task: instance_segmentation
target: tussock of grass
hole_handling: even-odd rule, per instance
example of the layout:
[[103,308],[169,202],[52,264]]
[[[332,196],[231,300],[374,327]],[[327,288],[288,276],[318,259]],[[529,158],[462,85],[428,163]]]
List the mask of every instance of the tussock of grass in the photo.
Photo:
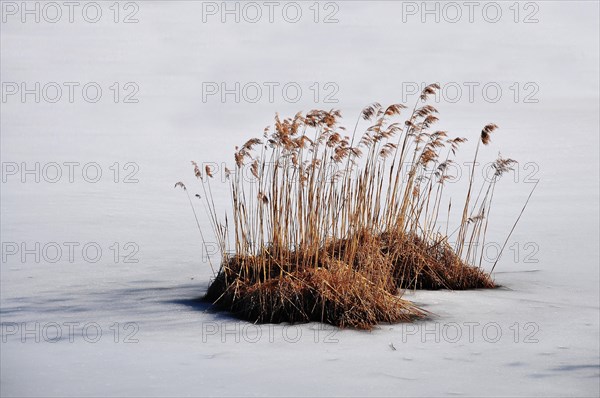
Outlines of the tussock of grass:
[[461,290],[487,288],[494,288],[495,284],[489,275],[480,268],[469,265],[459,258],[448,244],[441,240],[428,242],[415,235],[409,236],[391,236],[387,234],[380,241],[380,245],[393,263],[393,274],[397,287],[409,289],[422,289],[435,290],[440,289]]
[[[262,139],[253,137],[235,152],[235,170],[224,170],[231,184],[232,219],[219,220],[212,197],[211,179],[214,171],[207,167],[203,170],[193,161],[194,171],[202,187],[205,207],[221,252],[221,264],[205,298],[242,318],[257,322],[295,322],[320,321],[343,327],[369,328],[380,322],[399,322],[424,317],[427,313],[401,297],[402,289],[466,289],[495,287],[492,278],[480,268],[496,180],[516,162],[500,157],[494,164],[494,175],[476,191],[471,170],[463,203],[459,208],[461,218],[453,233],[448,233],[451,204],[443,201],[443,194],[453,156],[466,138],[449,138],[446,131],[431,131],[431,126],[437,122],[436,109],[430,105],[419,105],[438,89],[438,85],[429,85],[404,123],[396,121],[406,107],[398,103],[385,107],[376,103],[364,109],[352,133],[348,135],[339,124],[340,112],[316,110],[282,120],[277,115],[273,133],[266,128]],[[497,125],[489,124],[482,129],[473,161],[475,166],[481,143],[487,146]],[[362,135],[357,133],[360,123],[369,123]],[[452,246],[447,242],[454,233],[456,243]]]
[[230,311],[240,318],[259,323],[302,322],[315,321],[328,323],[342,327],[353,327],[367,329],[378,323],[385,322],[395,323],[425,316],[426,312],[380,287],[375,285],[361,274],[340,263],[333,263],[327,268],[309,268],[289,273],[283,273],[264,282],[256,283],[231,275],[226,271],[222,270],[208,290],[206,298],[217,305]]
[[[371,236],[365,233],[360,237],[331,243],[321,248],[317,258],[306,258],[302,252],[291,252],[286,254],[288,261],[279,264],[272,255],[273,247],[253,257],[232,256],[223,266],[207,292],[206,299],[244,319],[261,323],[297,322],[320,321],[343,327],[369,328],[380,322],[396,323],[426,316],[426,312],[399,297],[400,290],[406,288],[429,289],[451,289],[458,290],[480,288],[493,288],[494,284],[490,277],[480,269],[463,263],[448,246],[440,242],[436,244],[427,244],[416,236],[410,237],[386,234]],[[359,241],[354,263],[350,264],[341,260],[354,241]]]

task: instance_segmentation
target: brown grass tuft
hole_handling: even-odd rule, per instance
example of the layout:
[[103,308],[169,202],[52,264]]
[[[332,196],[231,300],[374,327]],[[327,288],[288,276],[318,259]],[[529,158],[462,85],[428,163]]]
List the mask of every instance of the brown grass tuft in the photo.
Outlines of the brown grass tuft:
[[[255,322],[296,322],[319,321],[343,327],[370,328],[377,323],[408,321],[426,316],[427,312],[400,297],[404,289],[466,289],[495,287],[492,278],[480,268],[495,184],[501,175],[512,168],[514,160],[500,158],[494,163],[494,178],[483,183],[476,198],[472,198],[474,169],[471,171],[454,246],[449,244],[447,219],[453,205],[443,206],[444,188],[452,158],[465,138],[448,138],[448,132],[428,130],[438,121],[436,109],[430,105],[415,106],[404,122],[396,120],[406,107],[398,103],[385,107],[375,102],[361,112],[363,123],[368,123],[362,136],[357,133],[359,122],[350,138],[340,124],[341,112],[317,110],[283,119],[276,115],[273,132],[266,127],[263,140],[252,138],[234,152],[235,169],[226,171],[231,191],[233,215],[222,223],[217,216],[209,178],[203,178],[197,163],[193,164],[204,193],[203,197],[214,235],[220,248],[221,265],[207,292],[206,299],[242,318]],[[480,143],[488,145],[496,124],[489,124],[482,129],[473,162],[475,168]],[[419,101],[424,101],[440,87],[435,83],[424,88]],[[441,232],[440,215],[444,218],[446,233]],[[212,178],[212,171],[206,167],[205,174]]]

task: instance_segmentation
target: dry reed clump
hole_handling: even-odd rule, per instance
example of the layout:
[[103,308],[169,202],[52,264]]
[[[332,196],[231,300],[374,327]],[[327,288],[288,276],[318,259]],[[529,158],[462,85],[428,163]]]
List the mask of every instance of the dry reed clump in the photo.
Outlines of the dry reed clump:
[[[510,159],[497,158],[492,178],[483,183],[475,196],[473,171],[471,171],[460,219],[455,231],[448,235],[451,203],[442,201],[452,159],[465,138],[449,138],[446,131],[431,131],[431,126],[437,122],[437,110],[431,105],[418,105],[439,88],[436,84],[427,87],[403,124],[396,120],[406,107],[398,103],[385,107],[376,103],[364,109],[360,117],[369,125],[361,136],[357,133],[361,118],[357,122],[350,137],[338,123],[341,116],[339,111],[314,110],[282,121],[277,115],[273,133],[266,129],[262,138],[253,138],[235,150],[235,170],[224,170],[231,184],[232,220],[226,215],[223,223],[217,216],[210,181],[213,176],[209,166],[203,170],[193,161],[194,171],[203,191],[204,204],[221,253],[221,264],[206,296],[208,300],[244,319],[259,322],[295,322],[320,321],[343,327],[369,328],[378,323],[405,321],[426,316],[426,312],[400,297],[402,289],[465,289],[494,287],[494,281],[481,267],[489,214],[497,180],[516,163]],[[473,161],[475,166],[480,145],[488,145],[497,125],[489,124],[482,129]],[[447,241],[455,232],[457,242],[452,247]],[[445,233],[440,225],[445,223]]]
[[353,327],[367,329],[378,323],[384,322],[395,323],[425,316],[426,312],[407,301],[375,284],[359,272],[353,270],[341,262],[332,262],[328,267],[308,268],[291,272],[285,272],[261,282],[254,281],[240,277],[240,260],[232,257],[226,271],[222,269],[207,291],[206,299],[230,311],[240,318],[261,323],[299,322],[318,321],[342,327]]
[[381,245],[394,264],[393,269],[394,280],[398,287],[410,289],[422,289],[435,290],[439,289],[462,290],[484,288],[494,288],[495,284],[489,275],[480,268],[469,265],[459,258],[450,246],[443,241],[434,241],[428,242],[413,234],[412,236],[385,236],[381,241]]

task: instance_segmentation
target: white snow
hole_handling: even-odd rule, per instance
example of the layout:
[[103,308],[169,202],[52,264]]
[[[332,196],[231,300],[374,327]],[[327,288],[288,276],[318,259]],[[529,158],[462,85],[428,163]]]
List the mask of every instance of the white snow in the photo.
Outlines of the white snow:
[[[102,2],[103,19],[94,25],[77,18],[74,23],[21,23],[16,15],[1,23],[1,82],[99,82],[104,96],[97,104],[76,97],[54,103],[11,96],[1,103],[1,157],[5,173],[9,163],[42,169],[49,161],[62,164],[62,178],[54,184],[31,175],[7,175],[1,186],[0,394],[3,396],[598,396],[600,394],[599,309],[599,25],[598,2],[535,1],[539,23],[514,23],[510,2],[501,2],[502,20],[492,25],[477,14],[474,21],[421,23],[419,14],[402,21],[402,10],[409,2],[337,2],[339,23],[312,23],[311,2],[301,2],[301,22],[220,23],[217,15],[202,23],[202,2],[137,2],[139,24],[112,23],[111,2]],[[492,160],[498,152],[521,161],[517,181],[501,181],[492,214],[490,242],[502,243],[533,184],[539,178],[540,183],[495,272],[496,281],[504,287],[480,292],[406,292],[406,296],[433,313],[432,319],[416,324],[381,325],[372,331],[339,330],[318,324],[255,326],[212,311],[196,299],[205,292],[211,274],[185,194],[172,188],[179,179],[193,186],[191,160],[231,164],[233,148],[254,135],[260,135],[276,111],[288,115],[315,107],[341,108],[350,128],[363,105],[403,101],[403,82],[458,82],[464,96],[459,101],[434,103],[440,110],[440,129],[471,138],[463,159],[469,162],[476,136],[486,122],[501,126],[481,161]],[[272,104],[263,96],[258,102],[222,103],[214,96],[202,102],[202,82],[298,82],[304,91],[298,103],[286,102],[277,90]],[[110,87],[114,82],[136,82],[138,103],[114,103]],[[62,258],[52,264],[54,244],[36,261],[34,254],[7,254],[12,244],[43,247],[53,241],[62,248]],[[96,161],[104,174],[97,184],[83,180],[81,166]],[[480,87],[494,81],[502,87],[502,98],[495,103],[484,100]],[[81,247],[93,241],[103,250],[98,262],[85,261]],[[335,82],[339,103],[323,103],[325,82]],[[473,101],[468,101],[465,82],[480,82]],[[215,197],[228,200],[226,185],[215,182]],[[72,184],[63,162],[79,162]],[[137,263],[123,263],[123,257],[138,248]],[[319,103],[314,104],[312,84],[321,83]],[[538,103],[522,102],[534,86]],[[137,183],[122,182],[138,166]],[[75,241],[74,258],[70,263],[66,243]],[[520,3],[520,19],[533,10]],[[120,171],[117,184],[111,167],[117,161]],[[519,81],[519,101],[510,87]],[[59,326],[63,338],[51,343]],[[200,211],[201,221],[208,232],[207,218]],[[103,332],[95,344],[95,326]],[[320,19],[334,9],[321,9]]]

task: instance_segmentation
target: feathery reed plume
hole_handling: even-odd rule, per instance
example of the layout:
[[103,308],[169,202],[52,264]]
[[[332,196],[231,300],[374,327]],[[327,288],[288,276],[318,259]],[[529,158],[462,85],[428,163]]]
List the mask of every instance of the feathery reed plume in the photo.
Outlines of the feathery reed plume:
[[491,133],[498,128],[498,126],[492,123],[493,124],[489,124],[484,127],[481,133],[481,141],[484,145],[488,145],[491,141]]

